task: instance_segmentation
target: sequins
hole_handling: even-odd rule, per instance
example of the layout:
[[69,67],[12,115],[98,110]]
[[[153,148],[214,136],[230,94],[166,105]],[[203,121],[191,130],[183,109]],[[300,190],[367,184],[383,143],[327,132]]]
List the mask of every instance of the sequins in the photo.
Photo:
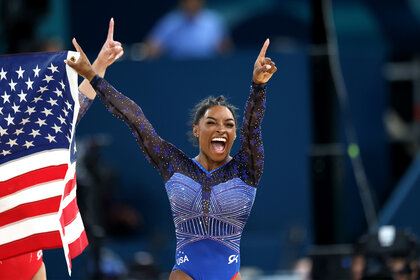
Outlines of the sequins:
[[99,76],[95,76],[91,83],[96,90],[100,99],[110,111],[119,119],[124,121],[130,128],[146,157],[153,166],[158,169],[164,181],[171,207],[176,230],[177,242],[177,250],[190,243],[195,242],[208,238],[219,241],[226,246],[238,252],[242,231],[252,207],[258,182],[261,176],[264,158],[261,136],[261,124],[265,106],[265,87],[253,84],[251,88],[251,93],[246,104],[240,138],[241,148],[238,154],[233,157],[231,161],[213,172],[207,172],[203,170],[190,158],[170,143],[160,138],[147,119],[138,105],[117,91]]
[[174,171],[172,163],[170,163],[168,169],[167,169],[169,173],[172,173]]
[[173,214],[177,238],[177,250],[188,244],[207,238],[218,241],[228,247],[239,252],[239,247],[241,234],[252,207],[256,193],[256,189],[245,184],[242,180],[235,178],[226,181],[222,181],[217,184],[218,180],[212,180],[213,185],[209,194],[203,192],[206,187],[183,174],[175,173],[172,177],[165,185]]
[[79,99],[80,109],[79,107],[79,112],[78,116],[77,121],[76,123],[80,123],[79,122],[89,108],[93,102],[93,100],[92,100],[87,97],[82,93],[79,91],[78,97]]

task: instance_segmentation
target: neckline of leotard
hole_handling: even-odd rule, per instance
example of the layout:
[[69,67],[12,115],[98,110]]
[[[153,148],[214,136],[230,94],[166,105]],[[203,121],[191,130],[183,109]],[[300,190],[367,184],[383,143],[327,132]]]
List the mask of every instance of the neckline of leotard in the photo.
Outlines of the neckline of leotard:
[[212,174],[213,173],[223,167],[231,161],[229,161],[227,162],[221,166],[211,171],[206,170],[195,158],[192,158],[193,162],[202,170],[208,175]]

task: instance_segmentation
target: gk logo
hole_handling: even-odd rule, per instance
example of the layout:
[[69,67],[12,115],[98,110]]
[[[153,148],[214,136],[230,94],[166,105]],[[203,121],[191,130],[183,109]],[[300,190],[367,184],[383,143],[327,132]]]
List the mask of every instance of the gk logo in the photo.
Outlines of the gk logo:
[[237,264],[238,263],[238,259],[239,255],[230,255],[228,260],[229,260],[228,264],[230,264],[234,262],[234,260]]

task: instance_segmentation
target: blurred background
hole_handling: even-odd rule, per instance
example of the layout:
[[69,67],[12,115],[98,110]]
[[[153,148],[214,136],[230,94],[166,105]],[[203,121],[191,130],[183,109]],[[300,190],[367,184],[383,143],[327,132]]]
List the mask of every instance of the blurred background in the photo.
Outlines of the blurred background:
[[[248,96],[254,61],[265,39],[272,40],[267,55],[277,63],[278,71],[268,85],[267,108],[263,124],[265,155],[264,172],[251,215],[243,233],[241,245],[241,272],[244,279],[417,279],[418,261],[417,238],[420,234],[418,199],[420,195],[420,159],[418,155],[420,139],[420,0],[210,0],[194,5],[195,0],[132,1],[0,0],[0,54],[73,49],[70,38],[75,37],[93,62],[105,41],[110,17],[115,19],[114,39],[123,43],[125,55],[107,70],[106,79],[118,89],[138,103],[159,134],[192,157],[199,152],[188,141],[190,109],[205,96],[224,94],[235,105],[242,108]],[[145,158],[127,127],[109,113],[99,101],[95,101],[78,127],[78,201],[91,245],[73,261],[73,279],[167,279],[174,262],[175,239],[173,222],[162,179]],[[173,11],[190,5],[190,14],[209,11],[202,31],[170,35],[176,25]],[[48,250],[43,253],[49,279],[68,279],[63,250]],[[361,256],[362,268],[356,267]],[[402,260],[402,268],[398,269],[398,260]],[[236,142],[233,153],[239,148]]]

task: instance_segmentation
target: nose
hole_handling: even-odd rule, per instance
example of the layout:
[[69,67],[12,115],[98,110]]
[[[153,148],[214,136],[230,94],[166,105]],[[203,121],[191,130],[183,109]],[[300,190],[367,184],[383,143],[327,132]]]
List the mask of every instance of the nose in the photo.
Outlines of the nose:
[[220,133],[224,133],[226,131],[223,125],[218,125],[216,129],[217,132]]

